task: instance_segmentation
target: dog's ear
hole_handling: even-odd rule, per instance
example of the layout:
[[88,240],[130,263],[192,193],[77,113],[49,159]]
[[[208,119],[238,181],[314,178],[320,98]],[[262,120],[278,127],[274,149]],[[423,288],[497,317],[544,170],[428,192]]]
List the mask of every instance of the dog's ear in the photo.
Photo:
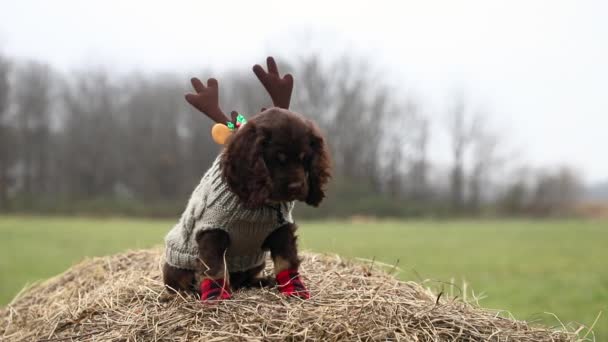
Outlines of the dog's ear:
[[309,121],[310,133],[310,142],[313,153],[310,163],[308,173],[308,192],[306,200],[306,203],[312,206],[318,206],[325,196],[325,187],[331,176],[331,163],[328,148],[322,135],[318,127],[311,121]]
[[240,199],[246,207],[251,208],[259,207],[264,204],[270,195],[272,188],[272,184],[269,173],[263,158],[263,146],[266,139],[265,135],[260,128],[256,127],[255,123],[251,122],[243,126],[231,137],[221,158],[222,174],[224,179],[230,188]]

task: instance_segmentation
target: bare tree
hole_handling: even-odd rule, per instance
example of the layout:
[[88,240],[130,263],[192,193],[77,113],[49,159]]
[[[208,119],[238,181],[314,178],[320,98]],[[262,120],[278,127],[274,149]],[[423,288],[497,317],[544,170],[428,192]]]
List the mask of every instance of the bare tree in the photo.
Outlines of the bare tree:
[[561,216],[570,214],[577,202],[583,190],[582,182],[578,173],[571,168],[564,166],[554,171],[542,171],[538,174],[536,184],[533,195],[532,210],[535,214],[544,216],[551,215],[557,215]]
[[[169,199],[175,198],[182,188],[179,182],[183,174],[183,168],[180,162],[182,153],[178,128],[179,112],[184,110],[186,104],[183,99],[184,87],[180,86],[177,80],[167,75],[161,75],[155,78],[139,77],[132,77],[129,88],[133,90],[129,96],[125,107],[128,117],[128,125],[126,150],[132,155],[138,156],[137,159],[127,160],[127,169],[129,173],[125,175],[130,185],[144,200],[164,198]],[[151,139],[136,139],[141,136]]]
[[488,127],[483,124],[486,121],[480,120],[472,137],[472,151],[471,160],[472,164],[470,174],[468,178],[469,182],[469,207],[474,212],[478,212],[483,201],[484,189],[489,189],[491,173],[504,164],[504,160],[500,154],[500,144],[501,140],[498,134],[490,131]]
[[[383,125],[384,119],[391,106],[391,99],[383,83],[376,80],[369,68],[363,61],[353,60],[348,57],[342,57],[324,67],[317,56],[312,56],[302,62],[302,71],[298,71],[298,75],[303,75],[302,80],[296,78],[296,96],[299,100],[296,105],[318,122],[326,132],[332,148],[334,162],[337,173],[351,179],[369,180],[373,186],[379,182],[378,160],[380,153],[380,146],[385,134]],[[301,69],[297,63],[294,68]]]
[[430,136],[429,119],[421,114],[420,105],[417,101],[410,99],[400,110],[402,116],[406,119],[406,123],[402,133],[408,137],[402,144],[402,148],[406,151],[404,156],[406,184],[406,197],[411,200],[420,201],[427,200],[431,197],[431,193],[428,182],[429,163],[428,154],[428,145]]
[[479,116],[470,112],[466,106],[464,95],[457,96],[453,106],[448,112],[448,132],[450,140],[452,155],[452,164],[450,178],[450,191],[451,203],[454,210],[460,211],[464,208],[465,200],[465,181],[466,177],[465,170],[465,160],[466,154],[469,150],[477,129],[480,120]]
[[528,213],[532,199],[532,172],[527,166],[516,166],[508,176],[508,180],[497,200],[498,211],[506,215],[524,215]]
[[120,89],[113,84],[107,72],[103,70],[85,70],[75,74],[74,78],[65,84],[62,97],[66,115],[64,125],[61,144],[63,171],[67,176],[67,187],[70,194],[79,198],[91,196],[103,196],[111,193],[119,172],[121,154],[126,151],[120,147],[121,135],[119,111]]
[[24,194],[27,202],[31,199],[34,192],[46,192],[49,157],[48,149],[50,145],[50,119],[49,115],[51,106],[52,72],[47,65],[35,62],[27,62],[17,69],[15,89],[15,102],[18,113],[18,127],[20,142],[20,154],[21,172]]
[[7,116],[9,107],[10,87],[9,81],[10,65],[9,61],[0,54],[0,209],[8,209],[8,203],[9,171],[13,161],[14,155],[11,150],[15,148],[14,136],[10,125],[9,127]]
[[[319,56],[314,55],[302,56],[293,68],[297,69],[297,75],[295,78],[293,106],[295,111],[305,113],[318,123],[321,127],[327,130],[334,122],[332,115],[335,105],[335,85],[332,77],[323,66]],[[289,71],[289,68],[284,69]]]

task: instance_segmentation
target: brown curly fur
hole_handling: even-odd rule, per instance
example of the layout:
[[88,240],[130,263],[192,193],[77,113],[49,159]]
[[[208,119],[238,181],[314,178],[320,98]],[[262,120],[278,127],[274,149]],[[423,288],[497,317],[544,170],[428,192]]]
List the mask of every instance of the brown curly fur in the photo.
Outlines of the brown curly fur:
[[224,179],[233,192],[250,208],[258,207],[268,202],[299,200],[313,206],[318,206],[325,196],[325,187],[330,177],[330,157],[323,137],[318,127],[312,121],[290,111],[278,108],[271,108],[256,115],[230,139],[222,156],[221,165]]

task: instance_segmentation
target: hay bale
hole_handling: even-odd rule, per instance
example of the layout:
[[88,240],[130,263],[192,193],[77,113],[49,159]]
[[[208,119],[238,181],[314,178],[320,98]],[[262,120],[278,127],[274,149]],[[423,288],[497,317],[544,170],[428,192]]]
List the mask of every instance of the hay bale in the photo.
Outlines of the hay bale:
[[462,301],[440,297],[416,283],[399,281],[380,269],[370,269],[369,265],[316,254],[304,254],[302,272],[311,291],[312,299],[307,301],[283,298],[275,289],[253,289],[236,292],[232,300],[213,305],[202,305],[194,295],[178,296],[168,294],[163,288],[160,273],[162,258],[160,249],[124,253],[108,257],[86,260],[58,276],[27,290],[0,312],[0,340],[15,341],[137,341],[160,340],[180,341],[249,340],[381,340],[438,341],[577,341],[575,333],[532,326],[525,322],[499,317],[496,312],[482,309]]

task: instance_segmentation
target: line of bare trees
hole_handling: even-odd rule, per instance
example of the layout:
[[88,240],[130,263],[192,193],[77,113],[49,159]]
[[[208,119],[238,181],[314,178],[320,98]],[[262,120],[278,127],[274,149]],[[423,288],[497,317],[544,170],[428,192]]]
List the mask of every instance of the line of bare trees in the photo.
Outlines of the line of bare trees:
[[[189,108],[183,99],[191,75],[138,73],[119,75],[103,69],[59,73],[43,63],[11,60],[0,55],[0,207],[2,211],[19,210],[71,213],[83,212],[152,215],[174,215],[180,211],[188,195],[220,150],[210,139],[210,122]],[[321,210],[300,209],[304,215],[346,216],[355,214],[405,216],[464,214],[479,214],[492,209],[495,213],[548,215],[563,212],[575,202],[581,186],[575,173],[566,169],[543,173],[527,172],[525,177],[516,172],[505,178],[514,164],[504,154],[505,138],[490,129],[487,116],[468,107],[465,96],[457,96],[452,107],[446,109],[438,128],[434,130],[421,102],[382,83],[364,62],[344,57],[328,63],[315,55],[307,55],[281,66],[297,75],[293,109],[314,118],[326,132],[333,154],[335,176],[328,200]],[[220,73],[196,72],[199,77],[216,76],[220,82],[222,107],[251,115],[270,102],[251,73],[245,69]],[[435,134],[447,137],[452,157],[450,166],[442,166],[434,162],[428,145]]]

